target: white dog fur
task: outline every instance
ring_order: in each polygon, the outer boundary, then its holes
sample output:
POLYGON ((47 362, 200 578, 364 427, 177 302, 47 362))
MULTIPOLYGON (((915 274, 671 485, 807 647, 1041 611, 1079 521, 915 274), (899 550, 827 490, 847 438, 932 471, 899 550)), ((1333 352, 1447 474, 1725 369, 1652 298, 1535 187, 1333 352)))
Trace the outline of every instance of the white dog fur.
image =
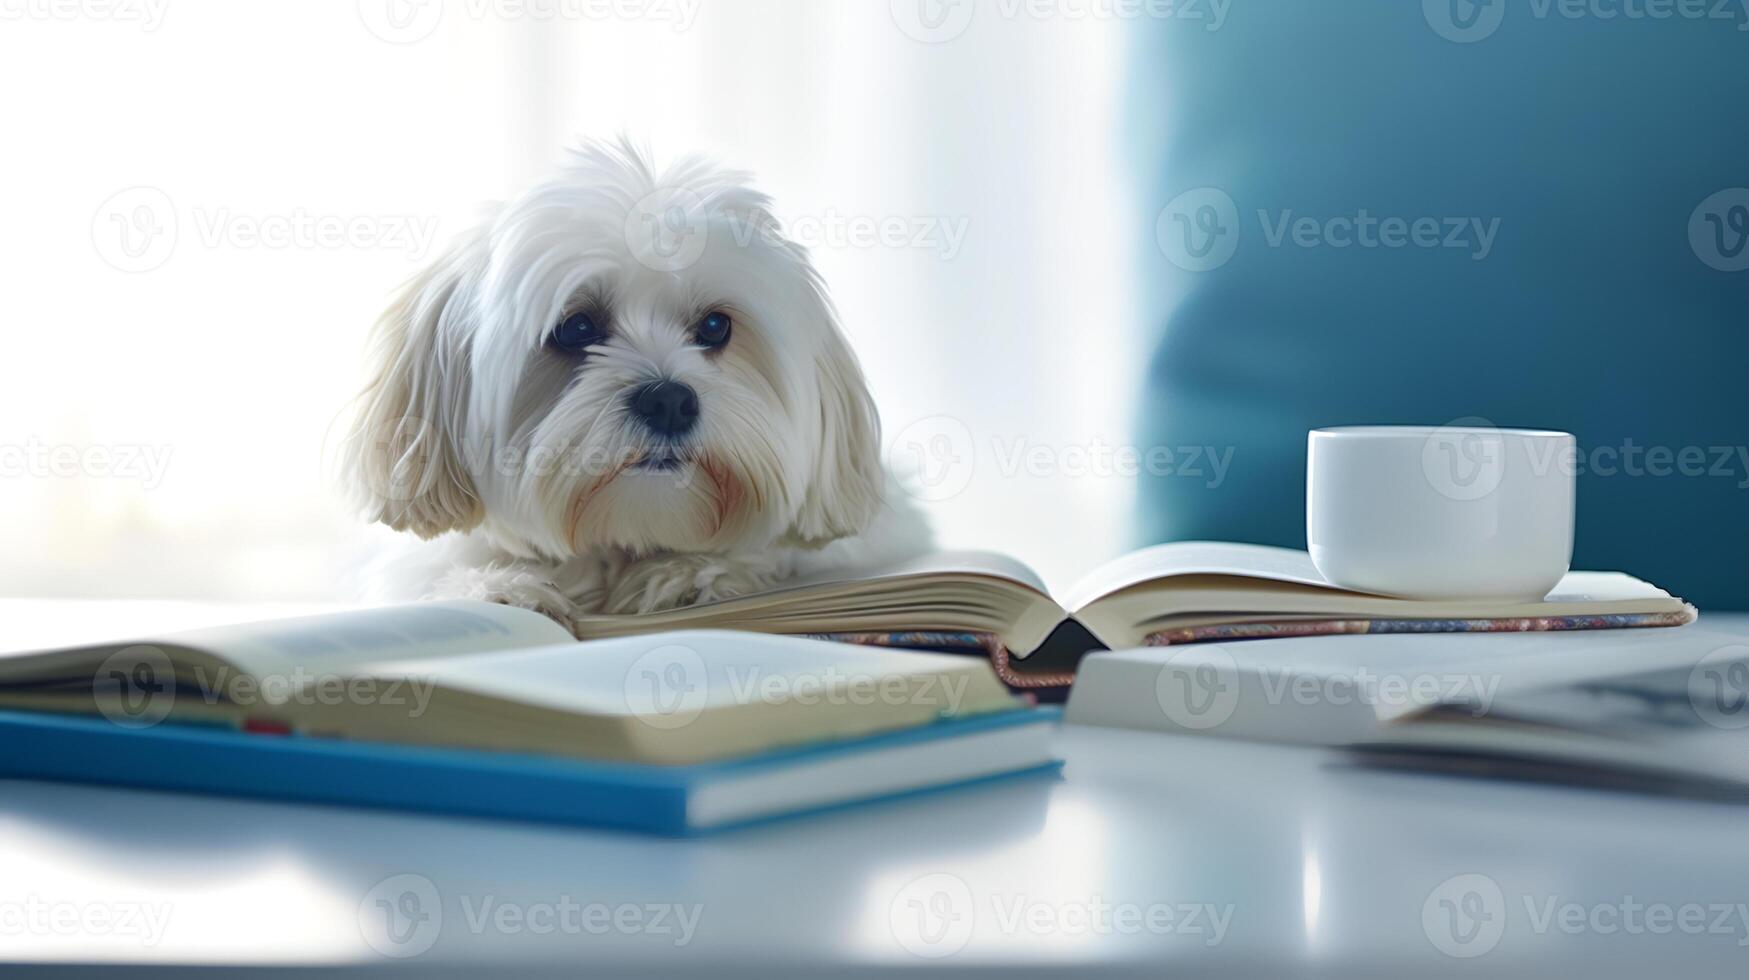
POLYGON ((931 538, 922 516, 882 470, 877 412, 823 285, 803 249, 786 238, 747 175, 692 156, 657 174, 644 154, 623 143, 586 145, 553 177, 501 206, 408 284, 374 329, 373 368, 341 464, 354 496, 368 518, 429 540, 388 562, 375 585, 381 597, 473 597, 539 610, 568 625, 579 614, 644 612, 760 591, 794 575, 880 564, 927 551, 931 538), (659 380, 689 387, 696 398, 661 398, 641 416, 632 403, 659 380), (712 348, 723 321, 703 319, 713 313, 731 318, 727 342, 712 348))

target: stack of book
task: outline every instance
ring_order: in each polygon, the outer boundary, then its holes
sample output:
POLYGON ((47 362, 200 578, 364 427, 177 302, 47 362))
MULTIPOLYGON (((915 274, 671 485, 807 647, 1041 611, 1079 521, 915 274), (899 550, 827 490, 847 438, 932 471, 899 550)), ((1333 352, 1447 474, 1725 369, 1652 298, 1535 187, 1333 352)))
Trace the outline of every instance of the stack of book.
POLYGON ((538 613, 481 602, 420 603, 186 632, 141 641, 0 656, 0 775, 600 825, 682 834, 1018 773, 1055 771, 1047 737, 1057 714, 1012 695, 983 660, 739 632, 696 630, 582 643, 538 613))

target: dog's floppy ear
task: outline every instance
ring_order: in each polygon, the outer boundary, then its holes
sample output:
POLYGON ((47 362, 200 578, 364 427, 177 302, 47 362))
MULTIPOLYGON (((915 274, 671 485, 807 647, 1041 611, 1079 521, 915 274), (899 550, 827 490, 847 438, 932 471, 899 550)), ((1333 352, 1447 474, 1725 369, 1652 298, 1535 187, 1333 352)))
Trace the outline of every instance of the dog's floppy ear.
POLYGON ((810 482, 790 535, 803 545, 816 546, 861 532, 873 519, 881 505, 883 484, 878 414, 853 351, 840 332, 828 308, 825 312, 824 340, 815 360, 819 397, 820 426, 810 482))
POLYGON ((462 242, 412 280, 376 324, 371 341, 372 377, 359 397, 357 415, 343 451, 343 477, 367 518, 427 538, 452 530, 465 530, 479 523, 484 512, 471 477, 458 450, 468 393, 466 294, 476 276, 483 243, 477 236, 462 242))

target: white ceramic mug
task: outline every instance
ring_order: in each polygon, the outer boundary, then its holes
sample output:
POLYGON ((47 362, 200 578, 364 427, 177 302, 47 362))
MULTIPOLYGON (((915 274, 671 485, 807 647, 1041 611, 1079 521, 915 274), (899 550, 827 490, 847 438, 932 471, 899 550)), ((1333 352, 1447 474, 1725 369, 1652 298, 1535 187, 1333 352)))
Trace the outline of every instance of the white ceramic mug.
POLYGON ((1569 569, 1573 545, 1575 441, 1571 434, 1554 431, 1495 428, 1484 423, 1476 425, 1420 426, 1350 426, 1313 430, 1308 435, 1307 534, 1309 552, 1320 573, 1333 584, 1366 592, 1427 599, 1491 598, 1529 600, 1544 597, 1569 569))

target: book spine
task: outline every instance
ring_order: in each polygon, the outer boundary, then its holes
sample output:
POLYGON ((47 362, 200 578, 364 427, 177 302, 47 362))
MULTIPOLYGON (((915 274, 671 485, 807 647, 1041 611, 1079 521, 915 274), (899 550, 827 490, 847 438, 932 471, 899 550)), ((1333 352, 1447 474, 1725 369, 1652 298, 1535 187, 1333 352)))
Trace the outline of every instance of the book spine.
POLYGON ((810 638, 856 644, 935 652, 978 652, 987 656, 999 679, 1013 691, 1024 694, 1043 688, 1065 687, 1074 681, 1073 672, 1045 673, 1022 673, 1014 669, 1010 652, 994 634, 973 632, 919 631, 899 632, 852 632, 804 634, 810 638))
POLYGON ((266 738, 242 732, 164 723, 147 728, 129 728, 103 720, 0 711, 0 775, 271 799, 375 807, 579 825, 618 827, 674 835, 687 834, 686 789, 682 783, 577 776, 517 757, 471 765, 458 765, 453 754, 400 748, 380 753, 371 745, 292 736, 266 738))

